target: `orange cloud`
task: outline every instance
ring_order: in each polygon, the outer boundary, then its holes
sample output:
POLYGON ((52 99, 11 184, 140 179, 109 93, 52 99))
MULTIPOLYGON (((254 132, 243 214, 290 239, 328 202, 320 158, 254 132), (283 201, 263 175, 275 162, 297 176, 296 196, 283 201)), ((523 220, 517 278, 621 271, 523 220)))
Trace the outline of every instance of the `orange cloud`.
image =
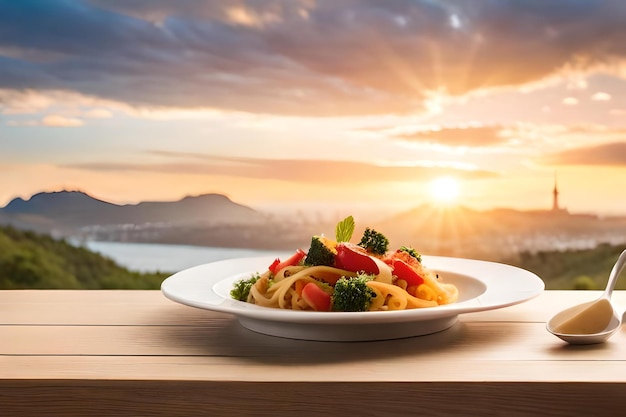
POLYGON ((42 118, 42 123, 44 126, 55 127, 77 127, 83 125, 83 121, 77 118, 74 118, 57 115, 49 115, 42 118))
POLYGON ((487 146, 504 143, 508 140, 500 135, 501 127, 487 126, 489 127, 452 127, 429 131, 419 131, 396 135, 397 138, 414 141, 430 142, 448 146, 473 146, 478 147, 483 146, 487 146))
POLYGON ((148 163, 133 164, 125 163, 81 163, 64 165, 60 167, 96 171, 134 171, 204 175, 216 175, 285 181, 303 183, 326 183, 330 184, 353 183, 409 182, 428 179, 447 174, 452 174, 459 178, 471 179, 497 177, 496 173, 483 170, 472 170, 455 168, 451 163, 445 166, 435 164, 428 166, 428 164, 411 166, 387 165, 349 161, 239 158, 217 157, 201 154, 158 152, 162 155, 184 160, 180 162, 148 163))
POLYGON ((65 90, 140 107, 179 108, 205 108, 267 114, 330 116, 427 112, 433 94, 460 96, 485 89, 514 88, 547 79, 565 71, 589 71, 623 62, 626 58, 626 12, 620 0, 602 2, 557 0, 538 4, 526 2, 447 2, 419 1, 369 2, 257 1, 235 0, 212 2, 145 0, 126 2, 76 0, 72 2, 3 2, 0 11, 0 25, 3 29, 3 49, 13 51, 0 57, 0 88, 18 91, 29 89, 41 91, 65 90))
POLYGON ((563 165, 592 165, 615 166, 621 166, 626 167, 626 142, 614 142, 593 146, 589 146, 572 149, 546 156, 543 160, 546 164, 563 165))

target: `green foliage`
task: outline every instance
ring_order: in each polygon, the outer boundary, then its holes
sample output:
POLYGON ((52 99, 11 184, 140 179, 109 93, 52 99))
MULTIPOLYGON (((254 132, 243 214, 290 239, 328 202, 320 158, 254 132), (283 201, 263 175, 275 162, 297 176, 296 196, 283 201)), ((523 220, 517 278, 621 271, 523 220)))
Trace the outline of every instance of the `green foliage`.
MULTIPOLYGON (((170 274, 160 273, 146 274, 127 270, 110 259, 81 247, 76 247, 62 240, 58 240, 48 236, 20 230, 10 227, 0 227, 0 289, 159 289, 161 282, 170 274)), ((523 252, 513 259, 502 260, 503 262, 532 271, 545 281, 546 289, 601 289, 605 287, 611 268, 625 247, 605 244, 586 250, 523 252)), ((311 265, 311 250, 316 249, 327 258, 315 261, 320 265, 332 265, 334 261, 334 254, 321 240, 314 238, 307 259, 307 264, 311 265)), ((616 289, 626 289, 626 279, 623 275, 617 283, 616 289)))
MULTIPOLYGON (((559 251, 522 252, 517 258, 503 261, 505 262, 526 269, 535 273, 546 283, 546 289, 559 290, 584 289, 601 289, 605 287, 612 267, 624 249, 623 245, 617 246, 606 244, 602 244, 592 249, 559 251)), ((622 273, 616 285, 616 289, 626 289, 626 273, 622 273)))
POLYGON ((118 265, 110 259, 81 247, 76 247, 63 240, 58 240, 46 235, 16 229, 12 227, 0 227, 0 289, 159 289, 162 282, 169 274, 159 273, 142 273, 130 271, 118 265))
POLYGON ((588 276, 584 275, 583 275, 576 277, 573 282, 573 289, 578 290, 593 290, 598 289, 594 280, 588 276))

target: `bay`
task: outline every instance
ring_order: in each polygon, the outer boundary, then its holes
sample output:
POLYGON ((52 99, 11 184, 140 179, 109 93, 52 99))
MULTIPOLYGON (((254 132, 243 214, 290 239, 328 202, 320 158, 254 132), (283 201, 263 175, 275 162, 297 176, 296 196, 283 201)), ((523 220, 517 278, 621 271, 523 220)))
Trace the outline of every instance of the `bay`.
POLYGON ((134 271, 143 272, 161 272, 174 273, 197 265, 224 260, 248 257, 265 256, 269 257, 284 256, 285 252, 252 249, 209 247, 205 247, 186 245, 139 243, 92 241, 86 241, 81 245, 92 251, 96 252, 113 260, 120 265, 134 271))

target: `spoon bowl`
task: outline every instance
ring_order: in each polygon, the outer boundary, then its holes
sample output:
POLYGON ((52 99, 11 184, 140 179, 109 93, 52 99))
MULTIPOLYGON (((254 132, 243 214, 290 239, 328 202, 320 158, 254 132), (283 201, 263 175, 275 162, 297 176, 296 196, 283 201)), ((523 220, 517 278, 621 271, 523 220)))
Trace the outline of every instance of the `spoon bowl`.
POLYGON ((620 273, 626 264, 626 250, 624 250, 612 268, 606 288, 602 295, 596 300, 571 307, 558 313, 547 322, 546 327, 549 332, 571 344, 591 344, 602 343, 612 336, 620 328, 622 321, 622 316, 618 315, 610 300, 615 284, 620 273))
MULTIPOLYGON (((578 305, 565 310, 554 316, 547 324, 548 331, 568 343, 581 345, 584 344, 595 344, 604 342, 617 332, 621 324, 621 317, 613 310, 607 325, 601 330, 590 333, 569 333, 558 330, 558 325, 563 319, 563 317, 572 317, 572 315, 577 313, 571 310, 579 310, 582 305, 578 305)), ((592 303, 584 303, 588 305, 592 303)))

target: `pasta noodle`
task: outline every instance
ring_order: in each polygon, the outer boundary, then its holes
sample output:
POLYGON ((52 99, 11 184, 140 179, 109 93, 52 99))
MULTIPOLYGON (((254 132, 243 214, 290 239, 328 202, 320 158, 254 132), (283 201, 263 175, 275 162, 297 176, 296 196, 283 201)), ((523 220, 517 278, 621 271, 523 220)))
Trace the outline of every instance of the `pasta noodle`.
MULTIPOLYGON (((265 307, 298 310, 311 310, 315 309, 302 297, 302 290, 307 283, 312 283, 326 289, 327 294, 332 295, 332 284, 342 277, 356 277, 357 273, 329 266, 289 266, 273 274, 268 269, 251 288, 247 301, 265 307)), ((421 274, 424 282, 418 285, 409 286, 405 280, 397 279, 392 283, 393 271, 387 264, 382 262, 381 273, 366 283, 375 294, 368 308, 369 311, 385 311, 434 307, 439 305, 453 303, 458 299, 458 288, 451 284, 440 282, 432 272, 426 269, 420 264, 416 271, 421 274)))
MULTIPOLYGON (((443 282, 440 277, 421 263, 421 256, 411 249, 404 247, 392 252, 382 251, 376 248, 376 244, 387 241, 384 237, 371 245, 376 249, 352 244, 345 241, 338 243, 327 238, 314 236, 308 253, 299 249, 293 256, 281 262, 278 258, 260 275, 255 276, 244 296, 232 297, 264 307, 295 310, 336 311, 387 311, 426 308, 457 302, 459 295, 458 288, 453 284, 443 282)), ((368 237, 376 233, 370 231, 368 237)))
POLYGON ((331 281, 335 282, 343 276, 356 276, 356 273, 328 266, 315 266, 311 267, 297 266, 283 268, 277 273, 272 281, 272 285, 269 285, 271 275, 270 271, 266 271, 251 289, 247 301, 256 304, 266 307, 281 308, 287 308, 289 304, 291 309, 298 310, 311 309, 302 299, 301 295, 296 290, 296 284, 301 285, 310 282, 317 283, 331 281))
POLYGON ((385 304, 389 310, 398 310, 414 308, 418 308, 433 307, 439 304, 435 301, 422 299, 413 296, 398 286, 391 284, 387 284, 375 281, 370 281, 366 284, 379 292, 386 300, 385 304))

